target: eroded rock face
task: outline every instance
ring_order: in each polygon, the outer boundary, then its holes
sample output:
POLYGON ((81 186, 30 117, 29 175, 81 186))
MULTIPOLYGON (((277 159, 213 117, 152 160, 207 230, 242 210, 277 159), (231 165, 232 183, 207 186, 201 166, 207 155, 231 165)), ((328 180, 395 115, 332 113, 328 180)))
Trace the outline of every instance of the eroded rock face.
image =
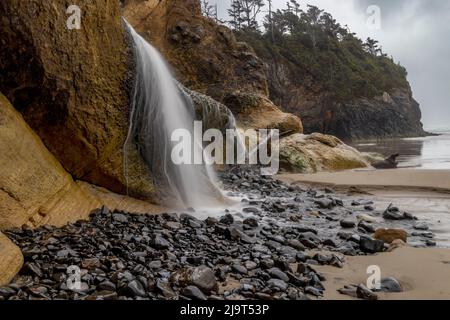
POLYGON ((374 98, 356 98, 352 101, 341 103, 337 102, 322 85, 303 72, 293 63, 283 59, 279 60, 264 59, 270 94, 270 99, 284 111, 293 113, 302 117, 306 133, 319 132, 335 135, 343 139, 362 139, 401 136, 420 136, 424 134, 421 118, 420 106, 417 101, 413 98, 411 88, 398 88, 374 98))
POLYGON ((81 179, 107 188, 115 192, 125 193, 127 181, 130 194, 146 199, 152 199, 154 190, 146 168, 135 150, 129 152, 130 161, 128 181, 125 176, 122 147, 127 137, 130 76, 126 73, 132 70, 130 63, 130 52, 122 22, 119 2, 115 0, 94 0, 87 3, 78 3, 81 10, 81 29, 68 30, 66 23, 70 15, 65 13, 69 4, 64 0, 48 1, 32 1, 6 0, 0 2, 0 39, 2 49, 0 53, 0 89, 43 141, 45 145, 75 179, 81 179))
POLYGON ((0 232, 0 287, 8 284, 19 271, 21 269, 24 259, 22 254, 20 248, 16 246, 4 235, 0 232))
POLYGON ((348 169, 361 168, 369 166, 369 162, 366 159, 366 157, 355 149, 345 144, 339 139, 333 136, 324 135, 317 133, 309 135, 296 134, 280 140, 280 164, 285 170, 302 173, 315 173, 321 171, 336 171, 348 169))
POLYGON ((257 129, 279 129, 280 134, 288 134, 303 133, 303 128, 302 123, 299 117, 288 113, 284 113, 267 98, 259 94, 235 92, 226 95, 223 102, 228 106, 235 116, 240 127, 244 129, 252 128, 257 129))
POLYGON ((236 40, 233 33, 230 29, 202 16, 198 8, 200 1, 194 0, 176 0, 158 1, 130 0, 125 3, 125 17, 135 29, 161 51, 165 57, 173 67, 179 80, 189 88, 205 94, 221 102, 226 93, 239 90, 268 95, 267 83, 262 62, 256 55, 251 47, 236 40))
POLYGON ((0 94, 0 230, 21 226, 25 224, 36 226, 46 223, 61 225, 68 222, 87 217, 90 211, 99 206, 100 202, 91 197, 80 189, 51 153, 45 147, 39 138, 24 121, 22 117, 11 105, 4 96, 0 94))

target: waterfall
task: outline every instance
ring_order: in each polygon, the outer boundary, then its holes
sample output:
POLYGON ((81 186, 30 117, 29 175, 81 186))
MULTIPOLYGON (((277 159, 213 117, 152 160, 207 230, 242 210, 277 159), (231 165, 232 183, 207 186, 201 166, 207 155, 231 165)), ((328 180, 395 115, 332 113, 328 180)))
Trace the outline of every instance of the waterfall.
MULTIPOLYGON (((216 176, 212 167, 204 164, 187 164, 175 165, 171 158, 172 149, 177 143, 171 141, 172 132, 178 129, 186 129, 192 134, 194 130, 195 111, 193 103, 188 94, 181 88, 173 77, 169 66, 159 52, 145 40, 127 23, 128 28, 134 42, 136 71, 135 78, 135 85, 133 93, 130 114, 130 125, 127 143, 135 143, 141 155, 152 173, 154 184, 171 203, 174 199, 180 205, 196 208, 214 207, 221 204, 224 198, 220 189, 216 184, 216 176)), ((203 155, 203 146, 202 141, 192 141, 193 151, 203 155)))

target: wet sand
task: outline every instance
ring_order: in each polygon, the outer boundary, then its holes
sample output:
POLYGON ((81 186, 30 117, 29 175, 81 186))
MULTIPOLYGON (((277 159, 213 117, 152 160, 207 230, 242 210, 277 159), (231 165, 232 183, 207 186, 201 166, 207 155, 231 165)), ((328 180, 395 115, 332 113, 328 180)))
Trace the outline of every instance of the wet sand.
POLYGON ((316 270, 324 274, 327 279, 324 283, 326 289, 324 299, 331 300, 350 300, 354 298, 340 294, 337 290, 351 284, 357 285, 362 283, 365 284, 369 275, 366 273, 368 266, 375 265, 381 267, 381 278, 394 277, 400 282, 404 290, 402 293, 379 293, 378 295, 380 300, 450 300, 450 250, 437 248, 429 249, 420 249, 409 247, 403 247, 391 252, 371 256, 345 257, 346 261, 343 269, 339 269, 331 266, 315 267, 316 270))
POLYGON ((314 174, 282 174, 277 176, 278 179, 288 183, 307 183, 319 185, 325 185, 341 187, 348 187, 352 186, 365 187, 380 189, 407 188, 408 190, 419 189, 433 191, 450 192, 450 170, 433 170, 411 169, 381 170, 371 170, 366 169, 362 170, 358 170, 344 171, 331 173, 325 172, 314 174))
POLYGON ((381 209, 392 203, 415 215, 420 219, 430 224, 430 231, 436 234, 438 245, 442 248, 423 248, 403 247, 391 252, 370 256, 347 257, 343 269, 327 266, 315 268, 326 276, 327 280, 324 284, 326 289, 324 298, 330 300, 348 300, 353 298, 340 294, 337 290, 347 285, 365 284, 369 276, 366 272, 368 266, 375 265, 381 267, 382 277, 395 277, 402 285, 405 291, 401 293, 379 293, 379 299, 384 300, 445 300, 450 299, 450 248, 450 223, 450 170, 441 170, 399 169, 397 170, 358 170, 333 173, 303 174, 283 174, 276 177, 282 181, 297 185, 334 187, 335 191, 362 198, 373 200, 377 208, 381 209))

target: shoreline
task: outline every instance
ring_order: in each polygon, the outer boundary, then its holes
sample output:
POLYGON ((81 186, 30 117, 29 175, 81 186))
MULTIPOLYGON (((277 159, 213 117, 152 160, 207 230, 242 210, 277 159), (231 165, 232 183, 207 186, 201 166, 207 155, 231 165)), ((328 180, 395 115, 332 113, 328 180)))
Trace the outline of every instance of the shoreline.
MULTIPOLYGON (((366 273, 368 267, 375 264, 381 268, 381 278, 392 277, 398 280, 404 289, 403 293, 377 293, 379 300, 450 300, 450 283, 442 280, 450 278, 450 249, 442 247, 436 248, 415 248, 411 246, 404 246, 390 252, 386 252, 371 256, 346 256, 343 268, 339 269, 331 266, 317 266, 316 270, 324 275, 328 280, 324 282, 325 290, 323 300, 353 300, 357 299, 337 292, 346 285, 354 285, 365 284, 370 275, 366 273)), ((304 174, 279 174, 276 179, 297 186, 304 185, 314 187, 331 187, 338 192, 378 199, 377 205, 385 205, 392 202, 404 209, 405 205, 415 214, 421 210, 428 211, 419 218, 438 219, 433 214, 433 204, 444 202, 450 206, 450 171, 440 170, 398 169, 394 170, 357 170, 332 173, 304 174)), ((446 241, 450 240, 450 225, 440 225, 434 227, 433 232, 440 231, 439 237, 447 237, 446 241)), ((450 210, 447 214, 450 221, 450 210)))

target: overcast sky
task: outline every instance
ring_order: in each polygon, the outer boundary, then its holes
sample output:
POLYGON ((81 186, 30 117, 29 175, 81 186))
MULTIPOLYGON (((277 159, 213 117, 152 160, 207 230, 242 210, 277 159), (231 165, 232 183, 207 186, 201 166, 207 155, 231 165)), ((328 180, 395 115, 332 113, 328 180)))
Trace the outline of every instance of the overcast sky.
MULTIPOLYGON (((348 24, 351 30, 364 39, 369 36, 380 41, 383 50, 407 68, 409 74, 408 78, 413 89, 414 95, 421 105, 425 127, 450 127, 450 0, 310 0, 306 1, 300 0, 302 4, 313 4, 329 12, 343 25, 348 24), (372 5, 376 5, 380 8, 381 16, 381 27, 379 30, 367 27, 367 22, 370 17, 366 10, 372 5)), ((214 3, 217 3, 220 17, 225 19, 230 0, 210 0, 214 3)), ((273 0, 274 8, 285 8, 286 0, 273 0)))

